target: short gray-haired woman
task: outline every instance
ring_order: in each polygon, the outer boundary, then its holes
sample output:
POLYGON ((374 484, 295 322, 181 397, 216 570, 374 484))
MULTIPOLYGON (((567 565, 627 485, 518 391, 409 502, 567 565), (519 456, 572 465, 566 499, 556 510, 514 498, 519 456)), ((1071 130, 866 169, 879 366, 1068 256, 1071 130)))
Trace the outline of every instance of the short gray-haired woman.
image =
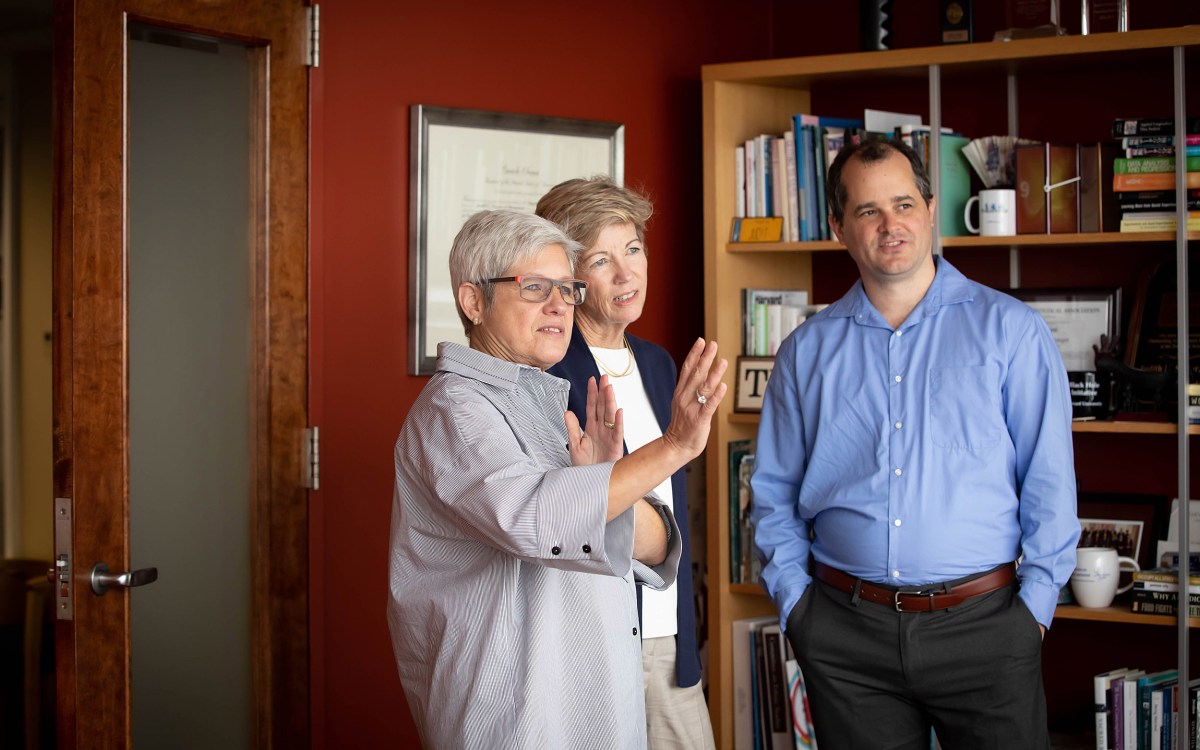
POLYGON ((645 748, 646 735, 634 577, 658 590, 674 582, 680 553, 679 529, 652 489, 704 449, 712 416, 724 393, 725 360, 717 361, 715 343, 696 342, 683 366, 669 426, 661 439, 623 457, 623 417, 606 382, 588 384, 586 428, 566 408, 569 383, 544 372, 565 354, 575 307, 586 298, 587 286, 572 276, 572 260, 578 246, 550 222, 525 214, 493 210, 471 216, 455 239, 450 256, 452 284, 471 346, 441 343, 436 372, 409 412, 396 444, 390 563, 389 626, 401 681, 426 748, 645 748))
MULTIPOLYGON (((575 262, 576 274, 589 284, 588 295, 576 312, 576 324, 566 356, 549 371, 573 383, 568 407, 584 415, 588 381, 605 373, 625 414, 625 443, 631 451, 661 437, 669 424, 676 374, 675 363, 662 347, 627 333, 627 327, 641 317, 648 290, 647 224, 654 210, 649 198, 606 177, 568 180, 556 186, 540 199, 535 213, 558 224, 583 247, 575 262)), ((656 490, 671 508, 680 528, 683 545, 676 585, 665 590, 646 589, 639 592, 649 745, 652 750, 714 748, 715 743, 701 681, 691 569, 685 472, 681 467, 656 490)))

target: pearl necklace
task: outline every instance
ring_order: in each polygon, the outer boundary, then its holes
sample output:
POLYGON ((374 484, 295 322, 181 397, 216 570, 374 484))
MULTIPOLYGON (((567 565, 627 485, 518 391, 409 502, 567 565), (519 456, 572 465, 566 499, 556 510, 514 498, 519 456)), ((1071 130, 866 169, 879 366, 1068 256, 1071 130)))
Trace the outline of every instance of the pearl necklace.
POLYGON ((627 335, 623 335, 624 347, 628 354, 628 363, 622 372, 616 372, 606 366, 604 362, 598 357, 593 354, 596 363, 600 370, 612 378, 619 378, 627 376, 632 372, 635 362, 633 353, 628 340, 627 335))

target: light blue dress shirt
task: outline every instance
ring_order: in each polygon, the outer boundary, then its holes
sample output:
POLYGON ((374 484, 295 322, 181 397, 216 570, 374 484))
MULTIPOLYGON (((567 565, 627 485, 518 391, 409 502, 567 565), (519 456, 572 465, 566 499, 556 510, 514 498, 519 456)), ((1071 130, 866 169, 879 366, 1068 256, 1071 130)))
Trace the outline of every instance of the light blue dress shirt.
POLYGON ((898 328, 893 329, 869 301, 860 281, 840 300, 805 322, 781 345, 765 394, 752 481, 756 549, 763 563, 762 582, 779 610, 782 624, 811 581, 807 556, 865 580, 903 586, 945 581, 980 572, 1019 558, 1020 596, 1039 623, 1049 627, 1060 590, 1073 571, 1078 530, 1071 425, 1071 405, 1064 365, 1050 330, 1037 312, 1011 297, 969 280, 943 259, 936 258, 936 277, 924 298, 898 328))

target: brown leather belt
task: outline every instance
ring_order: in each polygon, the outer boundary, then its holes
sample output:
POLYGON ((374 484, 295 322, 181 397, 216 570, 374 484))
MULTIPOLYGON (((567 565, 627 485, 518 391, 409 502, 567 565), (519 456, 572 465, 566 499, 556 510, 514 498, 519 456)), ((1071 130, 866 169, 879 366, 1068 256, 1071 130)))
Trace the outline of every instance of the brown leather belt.
POLYGON ((844 592, 853 594, 857 585, 858 597, 870 602, 894 608, 897 612, 907 613, 930 612, 955 607, 974 597, 991 592, 1009 585, 1015 579, 1015 564, 1010 563, 979 577, 951 586, 947 584, 930 584, 928 592, 900 591, 857 579, 842 571, 818 562, 814 564, 814 577, 844 592))

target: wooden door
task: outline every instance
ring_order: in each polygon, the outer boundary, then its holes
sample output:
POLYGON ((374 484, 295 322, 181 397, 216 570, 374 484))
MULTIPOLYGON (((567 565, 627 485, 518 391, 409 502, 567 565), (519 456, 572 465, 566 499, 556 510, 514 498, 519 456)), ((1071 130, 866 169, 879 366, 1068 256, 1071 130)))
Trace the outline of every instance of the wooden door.
MULTIPOLYGON (((130 747, 138 710, 131 669, 140 642, 131 633, 131 610, 148 589, 113 586, 101 596, 90 585, 97 562, 116 572, 131 571, 137 554, 129 529, 140 520, 131 505, 131 411, 148 373, 131 375, 130 337, 131 266, 139 268, 130 235, 130 156, 140 154, 145 134, 129 128, 131 33, 164 34, 191 44, 241 44, 247 72, 245 122, 238 123, 249 136, 241 189, 245 194, 247 393, 245 498, 247 565, 250 745, 299 749, 309 745, 307 556, 308 492, 304 485, 304 439, 307 417, 307 362, 308 14, 301 0, 57 0, 55 53, 54 484, 56 499, 56 555, 63 553, 56 628, 58 747, 130 747)), ((204 612, 200 627, 217 627, 221 610, 204 612)), ((181 577, 164 571, 153 587, 170 586, 181 577)), ((188 681, 181 647, 178 668, 177 686, 188 681)), ((221 562, 222 547, 213 545, 210 559, 221 562)), ((171 377, 150 369, 149 377, 171 377)), ((132 294, 148 284, 140 279, 132 294)))

